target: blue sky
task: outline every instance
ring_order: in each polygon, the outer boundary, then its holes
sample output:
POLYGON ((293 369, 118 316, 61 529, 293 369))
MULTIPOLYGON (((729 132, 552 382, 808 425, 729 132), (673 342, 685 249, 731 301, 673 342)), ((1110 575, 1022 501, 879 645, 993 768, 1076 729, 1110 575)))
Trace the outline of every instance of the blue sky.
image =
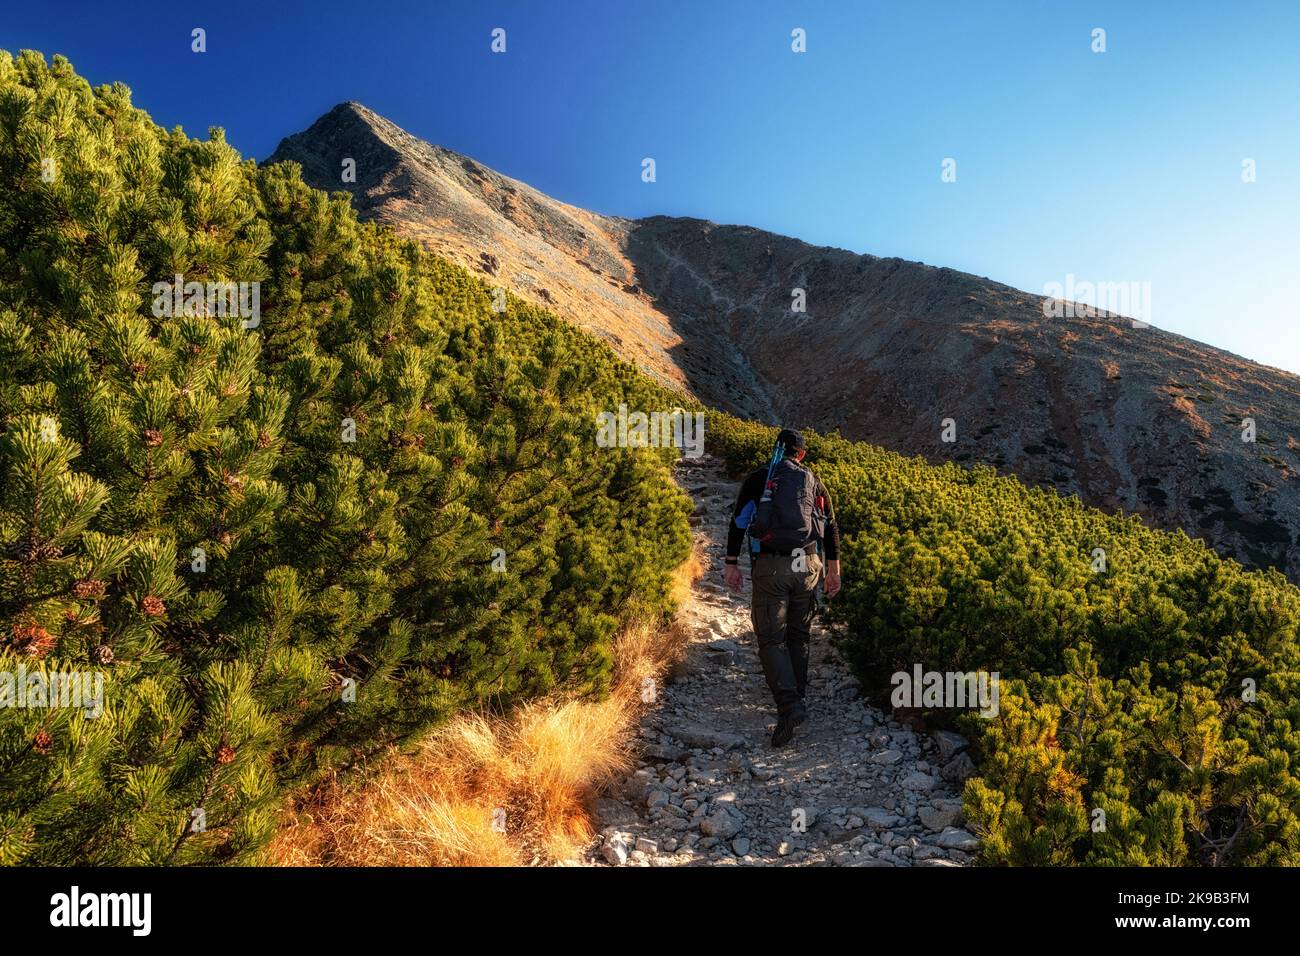
POLYGON ((64 53, 93 84, 121 80, 157 122, 199 135, 217 124, 244 153, 261 158, 338 101, 357 99, 415 134, 462 152, 574 205, 630 217, 661 213, 753 225, 818 243, 949 266, 1040 293, 1050 281, 1149 282, 1153 324, 1300 373, 1300 4, 1293 2, 1089 2, 1078 0, 999 2, 626 2, 619 0, 433 2, 173 4, 146 0, 129 4, 47 2, 9 5, 0 28, 0 47, 64 53), (206 29, 208 53, 190 52, 192 28, 206 29), (506 29, 506 54, 491 53, 491 30, 506 29), (641 182, 641 160, 656 159, 657 182, 641 182), (790 50, 794 28, 806 30, 807 53, 790 50), (956 182, 941 182, 941 163, 956 159, 956 182), (1092 52, 1094 28, 1106 30, 1106 53, 1092 52), (1255 160, 1256 182, 1241 181, 1245 159, 1255 160))

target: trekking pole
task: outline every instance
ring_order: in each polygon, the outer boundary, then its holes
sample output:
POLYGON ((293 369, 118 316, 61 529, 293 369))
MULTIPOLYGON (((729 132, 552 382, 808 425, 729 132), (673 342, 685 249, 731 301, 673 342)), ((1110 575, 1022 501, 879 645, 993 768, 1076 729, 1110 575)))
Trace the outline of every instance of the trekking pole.
POLYGON ((771 459, 768 468, 766 480, 770 482, 775 469, 782 459, 784 455, 784 446, 778 441, 775 445, 771 459))

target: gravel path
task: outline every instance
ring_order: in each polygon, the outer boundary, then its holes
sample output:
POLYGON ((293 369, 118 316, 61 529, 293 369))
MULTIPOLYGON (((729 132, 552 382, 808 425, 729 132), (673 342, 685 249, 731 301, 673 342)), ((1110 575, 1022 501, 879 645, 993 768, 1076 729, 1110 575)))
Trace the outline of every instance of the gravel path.
POLYGON ((706 457, 679 463, 676 479, 696 500, 695 535, 708 569, 682 614, 691 636, 685 662, 657 693, 657 705, 640 722, 638 767, 595 803, 598 836, 576 863, 592 865, 754 865, 951 866, 968 864, 977 840, 962 828, 960 785, 973 768, 956 734, 919 735, 860 700, 857 682, 834 654, 824 629, 814 624, 808 695, 810 717, 787 746, 776 750, 769 745, 776 713, 759 664, 749 618, 749 573, 743 558, 746 583, 740 594, 732 594, 721 581, 727 524, 737 485, 726 478, 717 460, 706 457))

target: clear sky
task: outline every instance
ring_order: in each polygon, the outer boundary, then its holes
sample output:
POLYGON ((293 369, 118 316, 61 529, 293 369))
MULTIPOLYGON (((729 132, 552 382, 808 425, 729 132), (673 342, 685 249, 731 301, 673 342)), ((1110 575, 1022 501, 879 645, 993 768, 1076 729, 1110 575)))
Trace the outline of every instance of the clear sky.
POLYGON ((753 225, 821 244, 951 266, 1038 293, 1065 280, 1150 283, 1152 324, 1300 373, 1300 3, 1295 0, 1202 0, 961 2, 582 0, 258 3, 64 2, 7 3, 0 26, 0 48, 64 53, 92 83, 124 81, 157 122, 199 135, 217 124, 244 153, 260 158, 340 100, 359 100, 418 136, 460 151, 563 200, 609 214, 633 217, 658 213, 753 225), (207 53, 190 52, 194 27, 207 30, 207 53), (641 160, 656 159, 657 182, 641 182, 641 160), (506 29, 506 53, 491 52, 491 30, 506 29), (790 49, 795 28, 806 30, 806 53, 790 49), (941 182, 942 162, 956 160, 956 182, 941 182), (1106 52, 1093 52, 1095 28, 1105 29, 1106 52), (1256 181, 1241 181, 1246 159, 1254 160, 1256 181))

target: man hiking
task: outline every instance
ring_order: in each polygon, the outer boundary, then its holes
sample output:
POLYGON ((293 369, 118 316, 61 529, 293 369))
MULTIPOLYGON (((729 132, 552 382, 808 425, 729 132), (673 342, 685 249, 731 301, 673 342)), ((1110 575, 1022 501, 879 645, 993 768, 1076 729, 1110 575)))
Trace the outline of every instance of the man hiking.
POLYGON ((766 680, 777 707, 778 718, 771 742, 780 747, 792 739, 794 727, 808 719, 805 697, 808 669, 810 629, 815 610, 815 592, 825 570, 826 596, 831 599, 840 590, 839 533, 829 495, 820 480, 801 463, 806 451, 802 434, 786 428, 779 433, 770 463, 747 476, 740 489, 728 533, 725 579, 729 587, 738 591, 744 582, 739 566, 739 553, 747 533, 750 539, 752 586, 752 621, 766 680))

